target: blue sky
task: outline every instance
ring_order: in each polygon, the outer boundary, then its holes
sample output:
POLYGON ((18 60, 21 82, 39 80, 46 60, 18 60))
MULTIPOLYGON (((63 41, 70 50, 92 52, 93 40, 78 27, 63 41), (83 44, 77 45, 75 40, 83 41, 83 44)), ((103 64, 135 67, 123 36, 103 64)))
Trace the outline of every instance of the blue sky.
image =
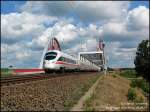
POLYGON ((56 36, 60 42, 64 52, 71 52, 76 54, 81 51, 82 48, 85 51, 92 51, 96 49, 97 41, 99 38, 103 38, 106 45, 105 49, 107 54, 108 66, 113 67, 134 67, 134 61, 136 49, 138 45, 143 39, 147 39, 149 36, 149 1, 131 1, 133 2, 126 1, 120 2, 122 1, 107 1, 109 2, 103 1, 92 2, 88 1, 84 2, 78 1, 71 1, 67 2, 61 1, 34 1, 2 1, 1 4, 1 40, 1 44, 2 54, 1 61, 2 67, 8 67, 10 64, 15 66, 17 68, 34 68, 38 67, 42 52, 49 36, 56 36))
POLYGON ((26 2, 24 1, 1 1, 1 13, 8 13, 15 12, 19 12, 18 7, 19 9, 20 5, 22 5, 26 2))
POLYGON ((148 0, 146 1, 133 1, 132 0, 131 5, 129 9, 132 9, 139 6, 140 5, 147 6, 145 7, 149 8, 149 1, 148 0))
MULTIPOLYGON (((18 10, 20 6, 24 4, 26 1, 1 1, 1 13, 8 13, 15 12, 19 12, 19 10, 18 10)), ((134 8, 139 6, 140 5, 147 6, 145 7, 149 8, 149 1, 131 1, 129 9, 130 10, 134 8)))

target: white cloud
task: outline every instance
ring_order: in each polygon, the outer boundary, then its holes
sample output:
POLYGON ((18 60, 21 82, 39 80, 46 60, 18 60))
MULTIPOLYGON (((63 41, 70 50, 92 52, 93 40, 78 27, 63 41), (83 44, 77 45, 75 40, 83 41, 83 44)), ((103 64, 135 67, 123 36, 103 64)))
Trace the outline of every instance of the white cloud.
MULTIPOLYGON (((140 23, 137 21, 136 20, 135 24, 131 24, 130 23, 130 21, 125 21, 123 22, 109 22, 103 25, 102 35, 106 40, 107 41, 130 41, 135 42, 133 41, 138 41, 138 42, 144 39, 147 39, 149 36, 149 28, 145 26, 145 25, 144 21, 140 23), (133 29, 136 27, 136 29, 140 29, 141 30, 137 30, 133 29), (130 25, 129 27, 129 23, 130 25)), ((145 24, 149 26, 149 23, 145 24)), ((135 10, 134 8, 133 10, 135 10)))
POLYGON ((45 28, 43 24, 46 21, 50 21, 52 22, 58 19, 56 17, 52 17, 43 15, 37 15, 25 12, 21 12, 23 13, 18 13, 2 14, 1 17, 1 35, 2 39, 6 42, 13 41, 13 42, 19 40, 20 40, 27 37, 35 37, 42 33, 45 29, 45 28))
POLYGON ((109 57, 109 66, 113 66, 117 67, 122 66, 134 66, 133 61, 135 54, 137 45, 140 41, 149 37, 149 9, 143 6, 140 6, 134 9, 128 11, 129 2, 123 2, 117 1, 113 2, 109 1, 97 1, 93 2, 89 1, 83 2, 84 1, 53 2, 48 1, 44 2, 36 1, 37 2, 29 1, 23 6, 23 12, 17 13, 10 13, 1 15, 1 26, 2 46, 1 44, 2 58, 1 56, 2 63, 8 63, 4 65, 13 64, 18 67, 31 66, 38 67, 43 50, 48 41, 48 38, 56 37, 59 41, 62 48, 64 52, 71 53, 77 53, 80 51, 95 51, 97 46, 99 37, 102 37, 106 43, 106 53, 109 57), (80 17, 81 21, 77 21, 71 14, 71 18, 66 15, 75 11, 76 16, 80 17), (96 23, 102 21, 100 25, 96 23), (70 8, 74 6, 74 10, 70 8), (89 23, 85 21, 93 21, 89 23), (49 24, 46 27, 45 24, 49 24))
POLYGON ((112 33, 117 35, 118 34, 122 34, 125 30, 125 28, 124 23, 120 23, 116 22, 118 23, 113 22, 109 22, 111 23, 108 23, 104 25, 104 29, 102 30, 106 31, 103 33, 112 33))
POLYGON ((30 59, 28 57, 30 56, 29 53, 25 52, 20 52, 22 53, 18 52, 16 55, 16 58, 19 60, 25 60, 23 59, 27 58, 30 59))
POLYGON ((39 48, 44 48, 47 43, 49 39, 49 38, 56 37, 59 41, 61 43, 63 42, 64 44, 71 41, 76 39, 77 37, 77 30, 76 32, 77 28, 74 25, 69 23, 65 23, 65 20, 63 25, 63 21, 59 21, 61 22, 58 22, 53 26, 46 29, 39 37, 35 38, 30 42, 28 44, 29 47, 36 48, 36 47, 39 48))
POLYGON ((95 2, 91 1, 58 1, 48 1, 44 2, 38 1, 34 2, 32 1, 28 1, 22 8, 22 10, 34 13, 44 14, 48 15, 61 16, 65 16, 69 14, 70 13, 72 13, 79 17, 81 20, 82 21, 101 21, 106 19, 107 20, 115 20, 123 18, 126 14, 128 6, 129 6, 129 2, 125 1, 93 1, 95 2))
POLYGON ((130 28, 131 26, 130 30, 134 29, 139 30, 137 29, 142 30, 140 29, 145 29, 149 28, 149 9, 144 6, 140 6, 130 11, 129 12, 127 17, 128 21, 128 24, 130 28))
POLYGON ((27 48, 26 45, 26 43, 19 43, 21 42, 14 44, 10 45, 2 43, 1 46, 1 57, 2 63, 1 61, 2 66, 7 67, 10 65, 14 65, 12 66, 20 68, 23 67, 27 68, 34 67, 38 67, 39 63, 40 63, 40 59, 42 51, 41 50, 39 51, 32 51, 32 50, 27 48))
POLYGON ((131 66, 129 67, 134 67, 134 60, 135 56, 136 48, 121 48, 119 47, 123 44, 120 42, 108 42, 107 44, 106 42, 106 46, 105 50, 107 51, 105 51, 107 55, 108 58, 106 59, 108 59, 107 64, 109 67, 127 67, 131 66))
POLYGON ((125 16, 125 13, 128 7, 129 2, 112 1, 93 1, 95 2, 91 1, 85 1, 87 2, 78 1, 77 4, 77 6, 75 6, 76 11, 77 9, 77 14, 79 14, 82 19, 89 20, 94 20, 99 21, 103 20, 107 19, 105 20, 110 20, 119 19, 125 16))
POLYGON ((86 27, 85 28, 76 26, 71 23, 67 23, 64 21, 60 21, 56 23, 51 27, 47 28, 39 37, 35 38, 30 42, 28 42, 28 47, 33 49, 36 50, 43 49, 47 43, 49 38, 56 37, 59 41, 61 45, 63 50, 67 49, 71 49, 79 44, 84 44, 84 43, 86 44, 81 46, 87 47, 87 50, 90 46, 93 47, 94 45, 96 49, 95 41, 98 40, 99 37, 102 32, 102 29, 98 27, 98 26, 94 24, 90 24, 86 27), (90 42, 95 43, 93 44, 91 46, 90 42), (87 41, 88 45, 86 43, 87 41))

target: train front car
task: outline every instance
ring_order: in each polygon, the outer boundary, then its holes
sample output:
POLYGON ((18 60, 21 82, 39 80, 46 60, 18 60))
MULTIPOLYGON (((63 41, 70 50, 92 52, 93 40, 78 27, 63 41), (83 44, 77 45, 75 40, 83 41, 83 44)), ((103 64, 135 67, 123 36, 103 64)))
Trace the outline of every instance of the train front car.
POLYGON ((70 71, 74 70, 73 71, 78 69, 78 67, 79 67, 77 63, 77 59, 76 59, 73 57, 60 51, 56 50, 52 50, 50 51, 45 54, 43 67, 44 67, 45 72, 54 72, 58 71, 62 72, 66 71, 70 71))
POLYGON ((45 72, 47 72, 56 71, 60 69, 61 66, 56 64, 55 64, 58 59, 60 56, 60 52, 56 50, 52 50, 48 52, 45 54, 44 61, 44 65, 43 63, 44 67, 43 65, 45 72))

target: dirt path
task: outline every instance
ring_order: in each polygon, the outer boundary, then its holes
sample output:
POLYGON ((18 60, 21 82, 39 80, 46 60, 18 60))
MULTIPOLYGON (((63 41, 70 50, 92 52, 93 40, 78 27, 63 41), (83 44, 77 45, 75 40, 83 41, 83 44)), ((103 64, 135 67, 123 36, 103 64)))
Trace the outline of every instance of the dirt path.
POLYGON ((90 94, 91 96, 96 87, 99 81, 102 77, 101 75, 98 79, 93 85, 85 94, 85 95, 81 97, 77 104, 75 105, 74 106, 70 111, 83 111, 83 102, 85 102, 85 101, 89 96, 90 98, 90 94))

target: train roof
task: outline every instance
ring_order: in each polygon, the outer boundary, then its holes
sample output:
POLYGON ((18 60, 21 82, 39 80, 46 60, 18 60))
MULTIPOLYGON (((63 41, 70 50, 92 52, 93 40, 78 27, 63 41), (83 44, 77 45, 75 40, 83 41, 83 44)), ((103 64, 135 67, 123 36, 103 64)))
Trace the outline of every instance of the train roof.
POLYGON ((64 56, 65 57, 67 57, 73 60, 77 60, 77 58, 72 56, 71 55, 58 50, 49 50, 51 51, 47 51, 46 53, 51 52, 55 52, 64 56))

